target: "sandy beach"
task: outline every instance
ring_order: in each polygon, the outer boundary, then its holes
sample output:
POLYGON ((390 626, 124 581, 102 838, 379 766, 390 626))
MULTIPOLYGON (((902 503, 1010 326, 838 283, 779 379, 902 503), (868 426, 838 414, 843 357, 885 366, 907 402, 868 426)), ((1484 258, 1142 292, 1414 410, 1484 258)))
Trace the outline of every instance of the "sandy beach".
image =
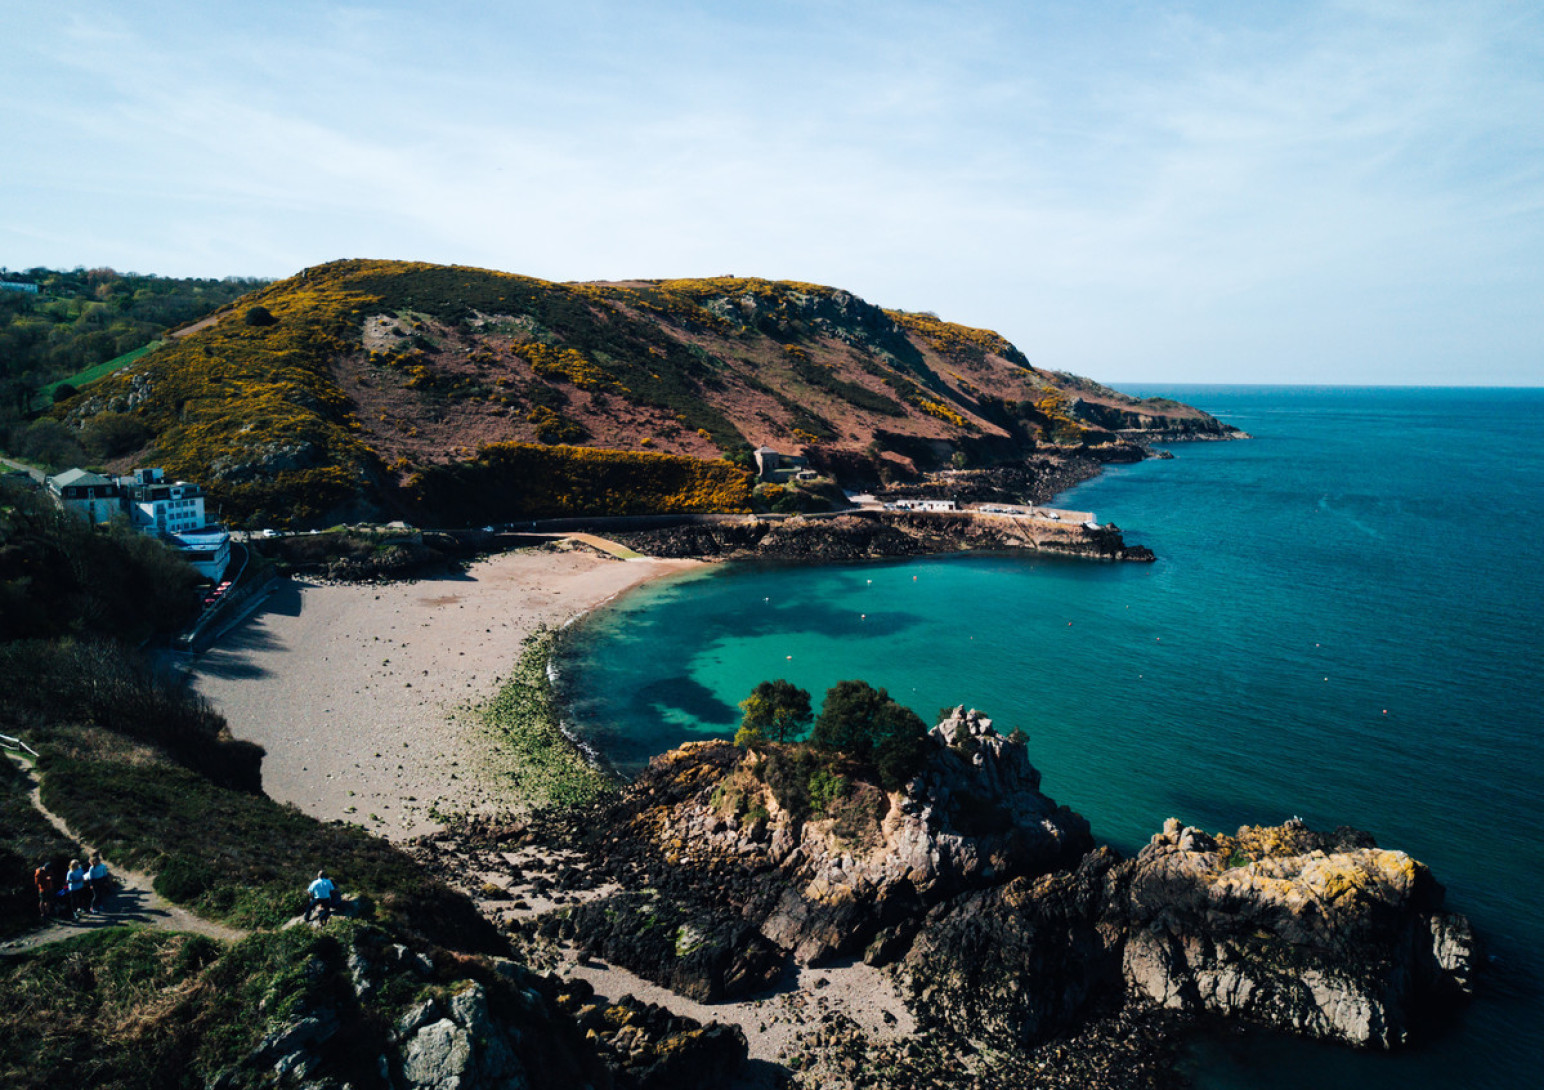
POLYGON ((350 821, 398 841, 440 829, 433 813, 500 812, 514 803, 491 770, 490 742, 466 710, 494 694, 520 655, 522 639, 543 625, 554 627, 647 580, 698 567, 698 562, 645 559, 622 561, 576 547, 570 551, 522 550, 479 561, 464 572, 390 585, 325 585, 299 580, 284 582, 251 617, 225 635, 193 667, 195 686, 215 703, 236 736, 264 746, 263 781, 266 793, 320 819, 350 821))

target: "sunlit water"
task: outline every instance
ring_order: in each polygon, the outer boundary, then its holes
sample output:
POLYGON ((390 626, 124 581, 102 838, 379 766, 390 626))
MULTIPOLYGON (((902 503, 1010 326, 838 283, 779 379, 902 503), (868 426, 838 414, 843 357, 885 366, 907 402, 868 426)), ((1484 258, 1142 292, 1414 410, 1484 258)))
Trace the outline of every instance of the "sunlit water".
POLYGON ((759 680, 784 676, 818 696, 843 677, 880 685, 931 721, 940 707, 964 702, 1027 732, 1048 793, 1087 815, 1099 836, 1129 851, 1171 816, 1216 830, 1299 815, 1314 826, 1358 825, 1427 862, 1486 936, 1496 963, 1486 993, 1448 1034, 1390 1057, 1255 1036, 1202 1043, 1192 1060, 1200 1087, 1297 1087, 1307 1075, 1322 1087, 1531 1086, 1544 1066, 1544 1004, 1538 985, 1544 934, 1540 805, 1544 802, 1544 391, 1181 387, 1145 390, 1193 402, 1257 436, 1250 442, 1176 445, 1174 459, 1116 468, 1057 501, 1117 523, 1161 558, 1152 566, 986 555, 835 566, 737 564, 647 587, 577 627, 562 666, 575 727, 625 769, 685 740, 733 733, 740 701, 759 680))

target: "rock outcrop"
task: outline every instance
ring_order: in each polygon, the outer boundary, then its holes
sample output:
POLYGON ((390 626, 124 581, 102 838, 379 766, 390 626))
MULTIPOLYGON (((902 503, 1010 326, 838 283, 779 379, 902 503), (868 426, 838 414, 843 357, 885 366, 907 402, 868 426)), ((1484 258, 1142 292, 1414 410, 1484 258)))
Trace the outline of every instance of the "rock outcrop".
POLYGON ((1245 432, 1202 413, 1162 412, 1151 411, 1156 407, 1184 409, 1176 403, 1157 400, 1146 411, 1075 397, 1068 402, 1068 413, 1079 420, 1143 442, 1172 441, 1219 440, 1249 438, 1245 432))
POLYGON ((557 1090, 586 1085, 598 1090, 671 1090, 722 1086, 734 1078, 746 1062, 747 1044, 738 1028, 702 1024, 625 996, 614 1003, 598 1005, 588 984, 540 974, 506 958, 477 958, 413 949, 373 926, 354 924, 301 968, 308 985, 299 1004, 241 1060, 209 1081, 211 1090, 230 1090, 253 1085, 338 1090, 351 1086, 378 1086, 401 1090, 557 1090))
POLYGON ((723 743, 692 743, 657 759, 610 814, 592 823, 591 857, 630 890, 656 889, 647 899, 629 892, 593 901, 548 921, 546 929, 682 993, 715 1000, 755 991, 775 978, 786 955, 812 965, 846 954, 884 963, 903 951, 930 909, 965 891, 1068 867, 1093 846, 1087 821, 1043 794, 1023 741, 1002 736, 980 714, 960 708, 930 733, 919 773, 901 790, 889 795, 872 781, 872 773, 844 758, 806 746, 761 745, 744 751, 723 743))
POLYGON ((1026 550, 1098 560, 1152 561, 1153 553, 1145 547, 1127 545, 1120 530, 1112 526, 1091 527, 1026 520, 1019 522, 980 519, 967 512, 933 513, 870 510, 831 516, 795 517, 786 520, 750 517, 737 521, 695 522, 663 529, 611 532, 612 537, 648 555, 677 558, 706 557, 807 560, 824 562, 922 555, 971 549, 992 550, 1026 550))
POLYGON ((1466 992, 1474 954, 1473 937, 1465 920, 1442 910, 1443 891, 1428 869, 1403 852, 1379 849, 1369 835, 1348 829, 1320 835, 1295 821, 1273 828, 1242 828, 1235 837, 1213 837, 1171 819, 1124 871, 1110 909, 1125 925, 1123 973, 1133 992, 1167 1008, 1245 1018, 1309 1036, 1385 1048, 1406 1041, 1414 1008, 1447 992, 1466 992))
MULTIPOLYGON (((989 1046, 1003 1056, 1073 1056, 1096 1085, 1135 1085, 1097 1063, 1098 1046, 1064 1051, 1066 1041, 1123 1040, 1133 1047, 1133 1070, 1152 1071, 1169 1062, 1155 1042, 1201 1016, 1241 1020, 1313 1038, 1369 1048, 1395 1048, 1473 988, 1477 946, 1466 919, 1443 908, 1444 891, 1424 865, 1350 827, 1319 833, 1296 821, 1215 835, 1171 819, 1133 859, 1094 843, 1086 821, 1044 795, 1022 735, 1004 736, 982 714, 954 708, 929 733, 914 775, 892 792, 881 789, 873 768, 807 744, 694 743, 659 757, 620 799, 586 813, 548 814, 504 833, 487 832, 491 857, 512 840, 541 856, 549 844, 583 856, 583 899, 554 892, 556 909, 511 929, 526 936, 563 940, 679 993, 708 1002, 754 995, 778 986, 791 960, 810 965, 855 956, 888 970, 928 1040, 989 1046)), ((842 1070, 922 1071, 927 1058, 863 1044, 844 1031, 842 1070)))
POLYGON ((920 1015, 974 1038, 1021 1046, 1068 1027, 1099 1002, 1127 1001, 1187 1013, 1239 1018, 1311 1037, 1373 1048, 1404 1043, 1422 1010, 1469 991, 1475 957, 1473 935, 1463 917, 1442 911, 1442 890, 1425 867, 1402 852, 1379 849, 1369 835, 1350 829, 1318 834, 1296 822, 1214 836, 1171 820, 1134 859, 1122 861, 1108 848, 1089 854, 1074 871, 1007 885, 959 900, 924 930, 897 974, 920 1015))

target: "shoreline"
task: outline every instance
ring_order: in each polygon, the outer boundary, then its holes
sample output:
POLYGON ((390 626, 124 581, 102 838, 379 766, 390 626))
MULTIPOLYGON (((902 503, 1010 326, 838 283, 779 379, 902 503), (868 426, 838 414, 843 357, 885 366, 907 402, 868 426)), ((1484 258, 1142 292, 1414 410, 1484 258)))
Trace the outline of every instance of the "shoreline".
MULTIPOLYGON (((282 583, 256 610, 227 630, 187 668, 195 686, 226 718, 235 737, 264 746, 263 790, 319 819, 352 823, 399 843, 445 830, 445 817, 510 814, 524 807, 499 754, 501 739, 477 717, 515 673, 527 638, 545 627, 564 639, 573 625, 647 583, 736 559, 815 564, 959 552, 931 539, 916 549, 835 555, 769 556, 748 549, 654 555, 623 561, 579 543, 494 554, 459 571, 387 583, 332 583, 296 577, 282 583)), ((576 734, 564 715, 573 695, 549 658, 548 679, 556 691, 559 727, 568 744, 594 766, 616 773, 611 761, 576 734)), ((1054 555, 1062 549, 1029 549, 1054 555)))
POLYGON ((515 670, 526 638, 541 628, 558 629, 649 581, 704 566, 690 560, 619 560, 582 548, 513 551, 475 562, 464 571, 392 584, 323 584, 301 579, 282 584, 259 609, 226 633, 188 668, 194 685, 226 718, 233 736, 262 745, 264 793, 322 820, 342 820, 399 842, 442 830, 441 815, 506 813, 520 806, 496 759, 497 742, 470 713, 493 699, 515 670))

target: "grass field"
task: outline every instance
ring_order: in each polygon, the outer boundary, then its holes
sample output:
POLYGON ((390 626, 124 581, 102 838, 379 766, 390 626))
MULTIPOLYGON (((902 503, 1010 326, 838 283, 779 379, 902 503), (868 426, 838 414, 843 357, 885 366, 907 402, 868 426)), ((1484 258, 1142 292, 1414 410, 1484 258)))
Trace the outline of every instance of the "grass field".
POLYGON ((159 346, 163 341, 155 340, 146 345, 89 368, 42 388, 34 401, 34 408, 45 408, 52 403, 54 391, 59 386, 67 383, 79 389, 92 382, 136 361, 159 346))

